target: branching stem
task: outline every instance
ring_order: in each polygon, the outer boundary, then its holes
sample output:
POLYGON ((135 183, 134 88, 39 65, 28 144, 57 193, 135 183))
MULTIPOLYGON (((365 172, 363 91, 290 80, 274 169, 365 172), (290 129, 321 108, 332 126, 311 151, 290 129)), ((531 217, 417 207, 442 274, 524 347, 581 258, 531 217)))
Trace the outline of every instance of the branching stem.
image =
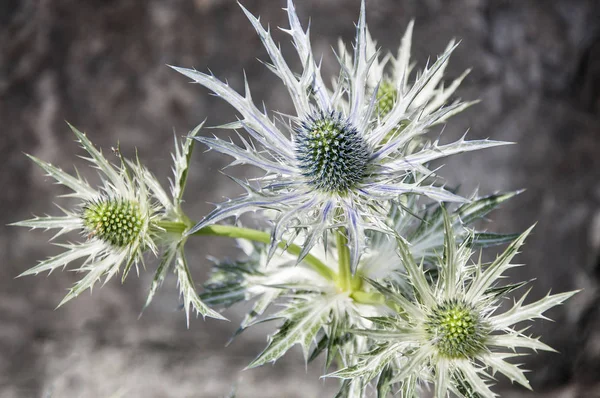
MULTIPOLYGON (((313 255, 309 254, 305 257, 303 261, 321 275, 327 279, 336 283, 342 291, 351 291, 350 297, 357 302, 362 304, 375 305, 386 304, 384 297, 380 293, 374 292, 365 292, 360 290, 361 284, 359 274, 353 277, 350 268, 350 257, 345 232, 342 228, 336 232, 337 243, 339 262, 339 270, 337 274, 318 258, 313 255)), ((270 243, 271 237, 269 233, 249 228, 223 225, 211 225, 201 229, 192 235, 215 236, 246 239, 252 241, 261 242, 266 244, 270 243)), ((160 228, 173 233, 182 234, 190 227, 182 222, 158 221, 155 225, 160 228)), ((285 248, 287 252, 295 256, 299 255, 302 249, 298 246, 294 244, 288 245, 286 241, 282 241, 279 245, 280 248, 285 248)))
MULTIPOLYGON (((193 235, 207 235, 246 239, 252 241, 261 242, 266 244, 270 243, 271 237, 269 233, 249 228, 224 225, 211 225, 203 228, 194 233, 193 235)), ((339 277, 329 267, 314 255, 308 254, 302 261, 311 267, 317 272, 325 278, 331 281, 336 281, 339 277)), ((302 248, 297 245, 282 241, 278 246, 284 249, 291 254, 297 256, 301 253, 302 248)))

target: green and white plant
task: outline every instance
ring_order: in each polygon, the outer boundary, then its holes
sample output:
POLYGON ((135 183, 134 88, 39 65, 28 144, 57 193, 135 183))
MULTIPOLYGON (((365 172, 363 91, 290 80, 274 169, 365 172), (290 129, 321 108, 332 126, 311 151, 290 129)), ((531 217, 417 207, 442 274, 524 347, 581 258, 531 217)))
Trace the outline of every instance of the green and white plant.
POLYGON ((254 105, 247 81, 242 95, 211 74, 177 67, 173 68, 211 90, 236 109, 231 122, 219 128, 236 131, 236 140, 199 135, 201 124, 180 144, 176 141, 170 194, 138 160, 127 160, 115 149, 119 165, 115 167, 78 129, 71 128, 102 179, 100 187, 95 189, 77 173, 69 174, 41 160, 31 157, 47 174, 70 189, 80 204, 59 216, 37 217, 14 225, 58 231, 51 241, 70 231, 80 231, 80 242, 58 244, 66 250, 23 273, 27 276, 72 265, 85 275, 70 291, 60 305, 122 271, 122 281, 147 253, 160 258, 145 306, 170 272, 176 274, 188 323, 190 309, 204 316, 225 319, 218 310, 243 301, 255 302, 234 335, 264 320, 281 320, 263 352, 247 366, 251 368, 276 361, 295 345, 300 345, 307 363, 322 355, 326 364, 325 376, 341 379, 338 397, 398 396, 417 397, 431 385, 436 397, 496 397, 490 386, 497 372, 530 389, 523 369, 509 360, 523 349, 552 350, 515 325, 544 316, 544 312, 568 299, 574 292, 555 294, 525 305, 526 294, 505 311, 499 302, 527 283, 500 283, 531 229, 523 234, 498 234, 475 230, 473 224, 518 192, 466 198, 444 187, 428 163, 447 156, 507 144, 499 141, 462 139, 445 145, 427 138, 430 129, 473 104, 451 99, 466 72, 445 88, 443 74, 455 45, 452 41, 442 55, 428 67, 416 72, 410 58, 412 21, 404 34, 397 54, 383 54, 369 34, 363 0, 352 52, 343 42, 338 46, 339 76, 328 87, 311 48, 308 31, 302 28, 291 0, 286 7, 290 27, 284 30, 291 38, 303 68, 293 71, 270 34, 255 16, 242 7, 269 54, 268 69, 281 79, 294 105, 294 114, 271 114, 254 105), (257 167, 265 173, 249 181, 231 178, 245 189, 245 194, 220 204, 198 223, 192 222, 181 207, 195 141, 234 159, 231 164, 257 167), (192 237, 211 235, 235 238, 241 254, 237 260, 214 259, 213 271, 200 293, 191 277, 184 249, 192 237), (271 226, 262 230, 244 227, 238 217, 250 211, 258 212, 271 226), (490 264, 472 258, 475 252, 506 243, 509 247, 490 264))

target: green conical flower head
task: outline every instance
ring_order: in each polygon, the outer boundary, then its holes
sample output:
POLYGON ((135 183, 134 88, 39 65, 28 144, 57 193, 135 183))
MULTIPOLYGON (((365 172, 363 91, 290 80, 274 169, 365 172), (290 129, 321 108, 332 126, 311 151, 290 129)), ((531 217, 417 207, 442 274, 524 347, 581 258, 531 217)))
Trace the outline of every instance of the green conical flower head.
POLYGON ((486 328, 481 319, 477 311, 471 305, 458 301, 452 300, 441 304, 437 306, 429 317, 426 323, 426 329, 429 335, 440 355, 444 357, 456 359, 463 358, 470 358, 479 353, 484 349, 484 345, 486 333, 486 328))
POLYGON ((140 210, 140 206, 136 202, 128 200, 112 199, 105 199, 89 203, 84 208, 82 215, 83 223, 89 235, 94 236, 103 241, 117 247, 125 247, 131 244, 137 240, 143 227, 144 221, 144 216, 140 210))
POLYGON ((365 176, 371 152, 368 145, 358 131, 338 116, 332 115, 304 122, 298 132, 296 150, 296 156, 304 176, 308 178, 311 185, 325 192, 342 194, 361 182, 365 176))
POLYGON ((378 115, 382 118, 386 116, 393 108, 397 98, 398 94, 395 85, 391 81, 387 80, 382 82, 378 89, 377 94, 377 111, 378 115))

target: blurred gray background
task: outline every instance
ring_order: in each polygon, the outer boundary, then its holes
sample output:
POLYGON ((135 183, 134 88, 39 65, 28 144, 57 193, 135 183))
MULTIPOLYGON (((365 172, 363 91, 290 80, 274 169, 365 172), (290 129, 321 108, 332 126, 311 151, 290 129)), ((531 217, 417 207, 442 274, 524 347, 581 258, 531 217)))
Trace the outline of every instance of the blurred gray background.
MULTIPOLYGON (((305 368, 299 351, 287 356, 272 367, 242 372, 243 367, 263 348, 268 324, 245 334, 225 349, 224 345, 240 320, 242 307, 226 312, 232 323, 196 320, 186 329, 184 313, 179 312, 176 282, 169 277, 150 308, 138 319, 156 263, 150 259, 138 280, 132 273, 123 286, 115 279, 59 309, 53 310, 78 276, 68 272, 14 279, 18 274, 59 249, 46 244, 50 235, 4 225, 37 214, 58 213, 53 201, 68 207, 69 200, 54 197, 67 191, 53 184, 22 153, 30 153, 72 172, 73 165, 90 177, 65 120, 85 131, 105 152, 119 141, 126 155, 132 156, 136 147, 141 159, 164 183, 169 175, 173 130, 180 137, 208 116, 211 125, 235 119, 229 106, 165 66, 169 64, 210 70, 240 89, 243 69, 247 72, 255 100, 264 100, 271 109, 291 111, 291 105, 282 86, 255 58, 267 58, 254 32, 234 0, 0 0, 0 273, 0 397, 225 397, 236 384, 239 397, 327 397, 336 385, 319 381, 320 363, 305 368)), ((474 67, 458 94, 464 99, 483 101, 448 123, 441 141, 455 139, 470 127, 469 137, 517 141, 518 145, 450 158, 441 173, 451 185, 461 181, 465 195, 478 187, 481 194, 524 188, 528 190, 494 213, 485 227, 500 232, 520 232, 537 220, 538 225, 518 260, 528 265, 512 274, 515 279, 537 278, 530 298, 577 288, 586 290, 549 315, 557 322, 538 322, 530 329, 562 353, 546 353, 526 358, 535 394, 501 381, 504 397, 600 397, 600 122, 600 3, 596 0, 368 0, 368 24, 382 47, 396 49, 409 19, 416 18, 413 55, 421 63, 441 52, 452 36, 463 40, 449 64, 448 79, 458 76, 465 68, 474 67)), ((303 23, 311 16, 314 52, 324 54, 325 74, 335 71, 330 47, 341 37, 350 42, 359 7, 359 0, 297 0, 297 7, 303 23)), ((218 171, 228 160, 197 147, 185 209, 196 220, 212 208, 208 203, 239 192, 218 171)), ((210 266, 205 255, 236 256, 230 241, 214 238, 197 238, 188 244, 188 254, 199 284, 210 266)), ((286 26, 283 0, 244 0, 245 6, 273 26, 286 26)), ((287 54, 292 55, 286 36, 277 32, 287 54)))

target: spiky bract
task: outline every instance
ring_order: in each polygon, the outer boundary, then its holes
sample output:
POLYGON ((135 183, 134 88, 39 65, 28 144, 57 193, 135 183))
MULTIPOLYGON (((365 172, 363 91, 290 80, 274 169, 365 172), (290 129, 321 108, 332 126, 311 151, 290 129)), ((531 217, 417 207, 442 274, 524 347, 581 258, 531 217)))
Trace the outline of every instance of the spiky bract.
MULTIPOLYGON (((87 158, 99 171, 102 186, 96 190, 78 174, 72 176, 46 162, 30 156, 50 176, 73 191, 69 196, 77 198, 80 202, 73 210, 63 210, 65 217, 39 217, 14 224, 34 228, 59 230, 54 238, 71 231, 79 231, 83 237, 80 243, 60 244, 68 250, 46 260, 21 275, 29 275, 64 267, 78 260, 84 260, 76 270, 87 273, 69 292, 60 305, 72 299, 104 278, 105 283, 121 270, 124 265, 122 280, 126 277, 130 269, 142 262, 144 253, 149 252, 156 254, 162 250, 162 259, 151 288, 146 305, 150 302, 156 290, 171 267, 175 267, 188 315, 190 306, 203 315, 218 318, 223 317, 203 304, 198 297, 186 263, 183 248, 186 239, 184 233, 191 225, 181 208, 181 199, 185 185, 193 141, 187 139, 182 149, 176 144, 175 164, 174 168, 175 178, 172 188, 172 199, 167 195, 153 175, 139 163, 125 160, 117 148, 116 153, 120 161, 120 166, 112 165, 82 132, 70 126, 78 141, 91 157, 87 158)), ((190 134, 195 135, 201 126, 190 134)))
POLYGON ((414 392, 420 383, 433 383, 436 398, 446 398, 450 392, 465 398, 476 394, 485 398, 492 398, 497 395, 489 387, 495 373, 500 373, 530 389, 524 370, 505 359, 515 356, 516 349, 551 350, 551 348, 514 327, 518 323, 544 317, 544 312, 568 299, 574 292, 551 295, 524 306, 525 294, 510 309, 501 313, 499 301, 522 284, 499 287, 498 282, 506 270, 516 266, 510 263, 532 228, 520 236, 492 263, 486 266, 480 263, 468 264, 472 254, 468 240, 457 245, 450 219, 444 211, 445 238, 443 256, 438 259, 440 273, 432 284, 422 268, 415 263, 409 246, 402 240, 398 241, 399 251, 411 288, 407 293, 371 281, 397 309, 397 315, 376 320, 377 327, 352 332, 368 337, 377 348, 378 355, 365 356, 361 362, 331 374, 336 377, 367 380, 381 378, 381 371, 388 367, 392 369, 388 384, 414 392))
POLYGON ((408 60, 409 40, 403 40, 402 52, 405 56, 395 64, 402 77, 394 82, 396 94, 382 98, 372 84, 373 76, 383 73, 377 69, 382 65, 368 40, 364 1, 357 26, 353 58, 340 53, 340 74, 333 92, 326 86, 312 51, 308 33, 301 26, 292 1, 288 0, 286 9, 291 27, 283 31, 291 36, 302 66, 300 74, 293 72, 269 32, 252 14, 242 7, 265 47, 272 63, 267 66, 286 85, 296 113, 283 116, 283 123, 277 124, 253 103, 247 81, 244 96, 238 93, 212 75, 185 68, 173 68, 208 88, 233 106, 240 114, 239 120, 221 127, 232 129, 245 129, 251 139, 241 138, 243 146, 219 138, 197 137, 205 146, 235 158, 232 164, 246 164, 262 168, 267 175, 253 179, 252 183, 239 181, 246 191, 246 195, 220 204, 189 232, 195 231, 229 217, 237 217, 246 212, 269 209, 277 210, 269 252, 271 257, 286 231, 306 231, 299 260, 304 257, 328 229, 343 227, 346 231, 352 267, 354 271, 366 246, 365 230, 378 230, 393 234, 385 222, 390 203, 407 194, 421 195, 437 201, 467 201, 432 182, 432 173, 426 166, 428 162, 450 155, 505 144, 491 140, 469 141, 462 140, 446 145, 434 143, 416 148, 412 143, 432 126, 465 108, 468 104, 457 102, 445 106, 446 95, 435 96, 453 46, 414 79, 410 77, 411 66, 408 60), (426 101, 433 96, 441 103, 432 108, 432 103, 426 101), (385 116, 376 111, 382 106, 390 108, 385 116), (345 137, 337 142, 339 152, 335 154, 336 138, 343 133, 345 137), (318 145, 329 148, 329 152, 319 151, 318 145))

